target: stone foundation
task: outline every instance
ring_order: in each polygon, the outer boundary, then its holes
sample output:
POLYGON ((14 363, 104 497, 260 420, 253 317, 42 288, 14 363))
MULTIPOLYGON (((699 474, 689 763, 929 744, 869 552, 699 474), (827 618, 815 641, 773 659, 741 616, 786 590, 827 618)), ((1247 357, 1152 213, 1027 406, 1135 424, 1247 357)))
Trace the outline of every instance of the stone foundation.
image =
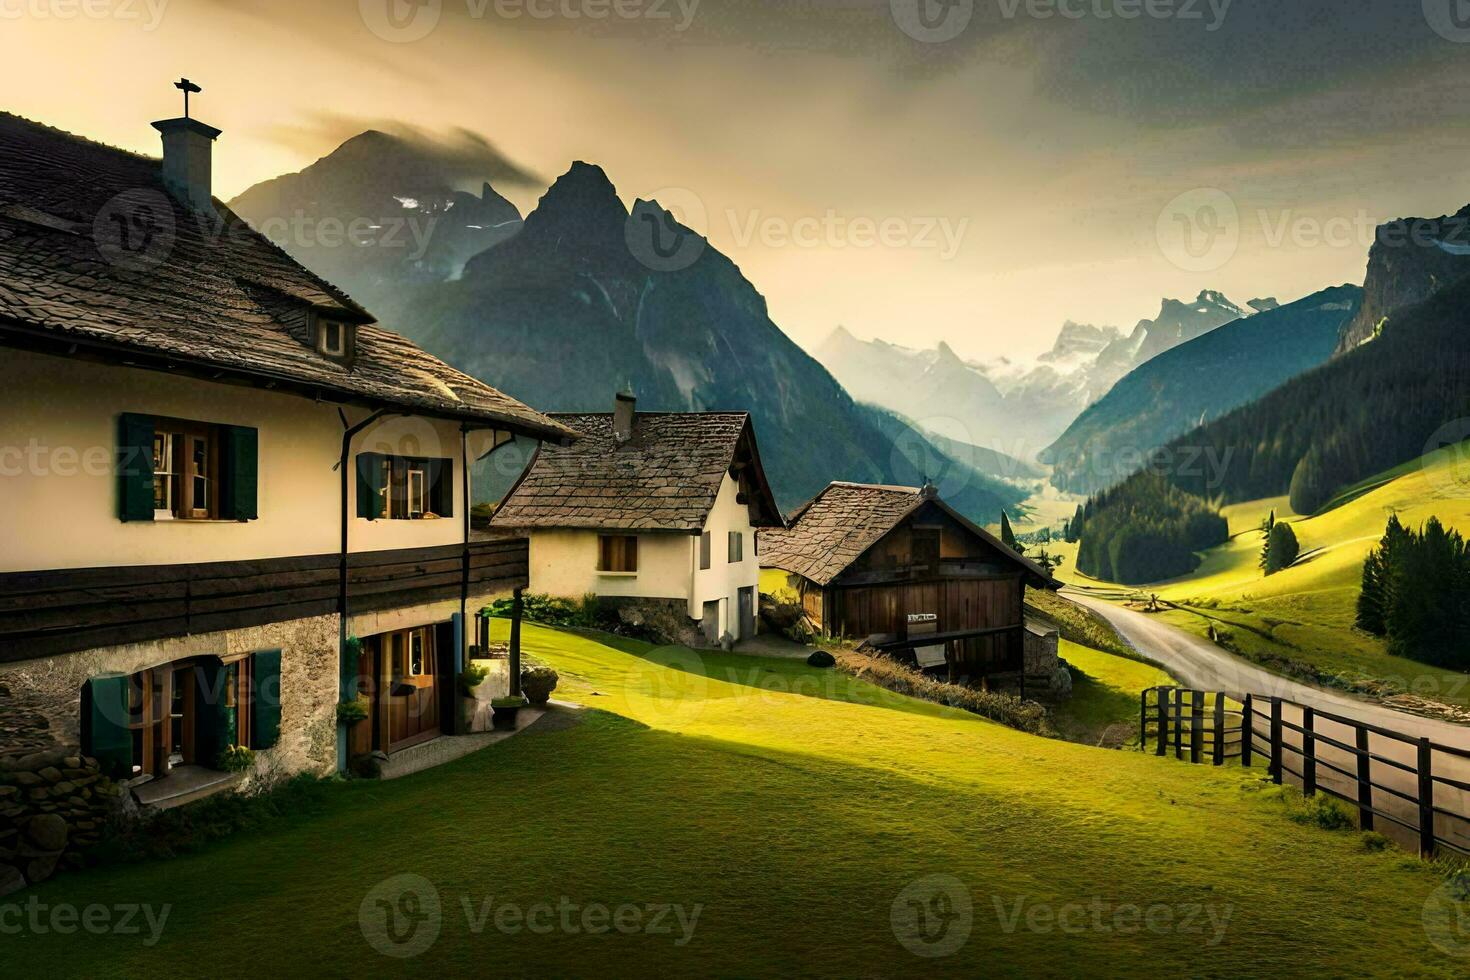
POLYGON ((130 798, 124 787, 101 774, 96 760, 55 750, 0 760, 0 896, 45 880, 61 869, 81 867, 86 863, 85 851, 99 841, 106 823, 130 814, 130 798))

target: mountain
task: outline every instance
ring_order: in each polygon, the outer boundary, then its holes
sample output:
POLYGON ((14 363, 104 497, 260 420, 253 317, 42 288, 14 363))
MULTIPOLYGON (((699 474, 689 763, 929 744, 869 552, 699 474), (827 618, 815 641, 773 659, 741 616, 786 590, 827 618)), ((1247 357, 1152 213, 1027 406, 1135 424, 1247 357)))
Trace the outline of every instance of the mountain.
MULTIPOLYGON (((785 336, 768 315, 766 301, 730 260, 654 202, 636 201, 630 212, 601 168, 580 162, 554 182, 515 233, 470 257, 457 277, 416 265, 345 267, 336 282, 355 294, 382 281, 388 294, 379 310, 385 321, 461 369, 544 411, 609 411, 615 390, 631 384, 641 411, 745 410, 752 413, 769 478, 784 508, 812 497, 832 479, 916 485, 933 476, 951 503, 975 519, 987 522, 1022 499, 1024 492, 950 457, 909 423, 855 401, 820 365, 785 336)), ((336 217, 325 190, 314 199, 313 219, 336 217)), ((490 458, 492 473, 516 469, 514 452, 490 458)), ((322 256, 286 241, 283 247, 310 266, 322 256)), ((362 185, 401 187, 391 179, 371 178, 362 185)))
POLYGON ((1378 227, 1370 252, 1362 308, 1342 332, 1337 352, 1344 353, 1372 340, 1391 325, 1389 320, 1398 310, 1423 302, 1443 287, 1470 273, 1470 205, 1455 215, 1431 219, 1416 218, 1400 219, 1378 227))
POLYGON ((1465 341, 1465 310, 1470 307, 1470 277, 1463 277, 1422 303, 1394 313, 1392 327, 1371 344, 1354 348, 1274 389, 1263 397, 1169 443, 1170 457, 1214 460, 1213 465, 1168 469, 1167 476, 1175 486, 1205 499, 1229 503, 1290 494, 1291 507, 1299 514, 1312 514, 1342 488, 1447 445, 1461 443, 1470 433, 1470 344, 1465 341))
MULTIPOLYGON (((1229 322, 1251 315, 1255 309, 1238 307, 1218 292, 1206 290, 1192 304, 1165 298, 1154 320, 1141 320, 1126 337, 1115 327, 1065 322, 1052 348, 1029 364, 1002 356, 985 363, 965 363, 944 342, 932 350, 916 350, 877 339, 864 343, 839 326, 819 347, 815 355, 853 395, 904 415, 931 429, 925 420, 945 420, 947 434, 957 427, 964 443, 995 450, 1029 464, 1085 410, 1139 364, 1229 322)), ((1275 300, 1255 300, 1266 310, 1275 300)))
POLYGON ((1140 466, 1149 453, 1178 435, 1250 401, 1331 357, 1342 328, 1358 312, 1364 291, 1357 286, 1347 285, 1328 289, 1286 306, 1251 305, 1266 311, 1234 321, 1165 351, 1133 370, 1098 401, 1088 407, 1042 457, 1053 466, 1052 484, 1065 491, 1089 494, 1118 483, 1140 466))
POLYGON ((229 204, 237 213, 311 269, 334 283, 351 284, 354 296, 375 311, 399 305, 404 285, 442 282, 458 275, 469 257, 516 234, 522 222, 518 209, 482 180, 476 194, 458 188, 467 182, 467 164, 428 142, 371 130, 352 138, 301 172, 276 177, 251 187, 229 204))

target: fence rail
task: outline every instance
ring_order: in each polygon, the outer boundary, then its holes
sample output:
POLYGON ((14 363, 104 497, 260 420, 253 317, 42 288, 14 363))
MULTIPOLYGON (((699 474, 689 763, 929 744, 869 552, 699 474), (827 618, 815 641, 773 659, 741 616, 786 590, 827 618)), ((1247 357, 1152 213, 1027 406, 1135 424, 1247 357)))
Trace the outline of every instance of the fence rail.
POLYGON ((1380 830, 1417 846, 1426 857, 1445 849, 1470 857, 1470 750, 1450 746, 1276 697, 1157 686, 1143 691, 1140 698, 1141 747, 1146 751, 1152 738, 1155 754, 1220 766, 1235 758, 1248 768, 1261 756, 1274 783, 1293 782, 1307 795, 1326 794, 1354 807, 1362 830, 1380 830))

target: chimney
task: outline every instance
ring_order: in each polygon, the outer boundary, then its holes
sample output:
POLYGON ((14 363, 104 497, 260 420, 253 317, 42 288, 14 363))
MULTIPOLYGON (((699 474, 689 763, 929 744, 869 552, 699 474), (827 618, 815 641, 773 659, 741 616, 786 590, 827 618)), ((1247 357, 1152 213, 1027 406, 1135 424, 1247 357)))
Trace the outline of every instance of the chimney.
POLYGON ((185 205, 199 211, 208 212, 212 210, 211 168, 212 143, 222 132, 187 116, 173 119, 157 121, 151 125, 162 134, 163 152, 162 174, 165 184, 173 196, 185 205))
POLYGON ((615 397, 615 401, 613 417, 613 434, 616 442, 620 445, 629 441, 632 437, 635 417, 636 397, 630 392, 620 392, 615 397))
POLYGON ((924 484, 920 491, 921 498, 928 500, 933 500, 938 499, 938 491, 936 486, 930 481, 926 479, 924 484))

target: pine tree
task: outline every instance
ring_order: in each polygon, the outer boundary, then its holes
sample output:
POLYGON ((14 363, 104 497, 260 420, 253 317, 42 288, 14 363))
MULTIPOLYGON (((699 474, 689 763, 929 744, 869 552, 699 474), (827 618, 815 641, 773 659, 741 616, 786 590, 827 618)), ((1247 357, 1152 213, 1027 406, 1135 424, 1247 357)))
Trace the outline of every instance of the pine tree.
POLYGON ((1268 540, 1265 571, 1268 576, 1288 567, 1299 557, 1300 551, 1299 542, 1290 524, 1284 521, 1280 521, 1273 524, 1268 540))
POLYGON ((1268 568, 1271 537, 1272 532, 1276 523, 1276 516, 1273 508, 1267 517, 1262 522, 1260 527, 1263 537, 1262 546, 1258 566, 1264 570, 1268 568))

